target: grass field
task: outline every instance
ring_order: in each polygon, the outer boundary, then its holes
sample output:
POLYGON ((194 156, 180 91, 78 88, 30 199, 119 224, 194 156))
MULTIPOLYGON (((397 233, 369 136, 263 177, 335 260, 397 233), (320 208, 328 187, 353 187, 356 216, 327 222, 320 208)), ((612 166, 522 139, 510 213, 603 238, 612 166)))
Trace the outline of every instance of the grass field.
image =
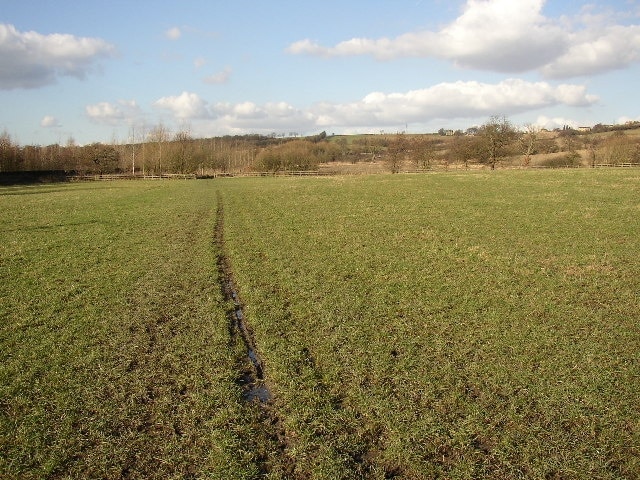
POLYGON ((218 478, 250 478, 257 472, 251 427, 256 413, 241 406, 235 380, 238 349, 230 345, 225 310, 218 283, 213 235, 217 196, 206 182, 167 181, 163 182, 115 182, 2 188, 0 192, 0 316, 2 320, 0 342, 0 470, 2 478, 190 478, 206 472, 218 478))
POLYGON ((510 171, 315 178, 239 178, 202 181, 123 182, 2 188, 0 194, 1 327, 0 360, 1 415, 0 470, 10 478, 183 478, 496 478, 619 479, 640 477, 640 266, 640 171, 626 170, 510 171), (230 341, 226 304, 221 294, 216 264, 221 246, 212 240, 219 201, 224 209, 224 245, 274 400, 265 408, 243 403, 237 382, 242 345, 230 341), (268 433, 277 423, 279 439, 268 433))

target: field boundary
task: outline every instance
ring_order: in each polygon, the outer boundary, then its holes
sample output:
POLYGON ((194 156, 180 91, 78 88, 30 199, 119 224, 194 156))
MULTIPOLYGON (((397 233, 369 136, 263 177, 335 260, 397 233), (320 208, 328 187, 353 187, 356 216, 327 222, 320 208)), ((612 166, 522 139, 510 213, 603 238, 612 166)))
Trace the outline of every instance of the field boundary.
POLYGON ((203 175, 199 175, 196 177, 200 179, 213 178, 236 177, 304 177, 327 176, 335 176, 335 174, 331 172, 323 172, 316 170, 311 170, 309 171, 289 171, 267 172, 219 172, 203 175))
MULTIPOLYGON (((169 174, 146 174, 142 175, 126 173, 114 174, 78 174, 61 171, 23 172, 0 172, 0 185, 7 185, 31 183, 52 183, 68 181, 105 181, 128 180, 153 180, 172 179, 184 180, 247 177, 327 177, 347 175, 360 175, 387 174, 392 173, 383 168, 365 172, 335 169, 331 169, 330 164, 326 164, 327 170, 289 171, 278 171, 274 172, 262 171, 216 172, 204 174, 187 173, 169 174)), ((627 168, 640 168, 640 163, 624 162, 626 163, 602 163, 586 165, 507 165, 497 166, 501 170, 578 169, 627 168)), ((401 174, 424 174, 454 171, 473 171, 490 169, 488 165, 475 163, 467 165, 455 163, 434 165, 427 168, 403 168, 396 173, 401 174)))
POLYGON ((196 179, 196 174, 169 174, 149 175, 147 174, 143 175, 121 174, 93 174, 89 175, 72 175, 68 177, 69 180, 74 181, 102 181, 125 180, 135 180, 142 179, 146 180, 151 179, 196 179))

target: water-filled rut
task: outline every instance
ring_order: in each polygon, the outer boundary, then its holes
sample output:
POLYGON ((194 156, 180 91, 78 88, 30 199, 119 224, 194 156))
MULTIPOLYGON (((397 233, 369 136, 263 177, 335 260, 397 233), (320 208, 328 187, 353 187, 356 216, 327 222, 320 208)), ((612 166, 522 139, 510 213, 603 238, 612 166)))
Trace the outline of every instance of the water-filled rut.
POLYGON ((265 373, 265 366, 258 352, 252 329, 247 321, 237 286, 234 281, 231 265, 225 251, 224 232, 224 210, 221 196, 219 194, 215 231, 215 242, 218 252, 217 264, 220 287, 226 301, 232 303, 232 307, 228 310, 228 322, 230 341, 230 347, 236 349, 238 340, 243 342, 245 354, 238 361, 238 371, 237 382, 242 388, 242 401, 252 413, 247 417, 252 419, 252 433, 245 439, 246 447, 253 452, 253 458, 260 474, 265 475, 274 473, 285 479, 294 477, 295 463, 287 452, 287 441, 282 421, 277 414, 273 396, 266 382, 265 373))
MULTIPOLYGON (((299 447, 300 441, 296 434, 288 436, 284 420, 278 413, 278 407, 284 407, 268 387, 268 372, 256 344, 254 333, 244 311, 239 288, 235 282, 231 263, 226 253, 224 233, 225 212, 221 195, 219 195, 215 231, 215 241, 218 252, 218 274, 221 291, 230 306, 227 314, 230 342, 230 347, 237 351, 241 340, 244 346, 242 357, 238 359, 238 384, 242 386, 242 402, 254 415, 251 437, 247 439, 247 448, 255 453, 256 464, 261 474, 274 474, 277 478, 288 479, 309 478, 316 466, 312 466, 314 455, 321 459, 325 452, 313 445, 299 447), (302 455, 303 461, 297 460, 297 455, 302 455), (297 453, 296 448, 308 449, 297 453)), ((319 460, 336 462, 353 474, 343 478, 377 478, 377 472, 384 474, 380 478, 392 478, 401 474, 398 466, 391 464, 377 464, 375 460, 381 447, 380 433, 377 425, 362 424, 357 430, 345 425, 344 429, 337 427, 333 430, 320 429, 314 434, 317 445, 330 445, 339 435, 343 441, 348 437, 352 437, 344 446, 332 445, 333 460, 319 460)), ((313 384, 314 391, 318 396, 312 400, 319 412, 337 422, 343 417, 341 396, 333 393, 322 381, 322 375, 310 349, 303 347, 300 352, 299 368, 294 372, 313 384)))
POLYGON ((222 291, 226 300, 233 302, 233 307, 229 312, 229 327, 230 339, 233 343, 239 336, 246 347, 246 357, 240 360, 238 383, 243 386, 243 397, 245 401, 265 403, 272 399, 271 393, 265 382, 264 365, 257 351, 253 334, 244 314, 243 307, 233 276, 229 260, 225 253, 224 242, 224 212, 222 202, 218 197, 218 205, 215 232, 215 241, 218 248, 218 270, 222 291))
POLYGON ((230 318, 230 330, 234 335, 238 332, 245 345, 247 353, 245 364, 239 379, 239 383, 244 387, 243 399, 247 401, 269 402, 272 397, 271 393, 265 382, 263 363, 257 352, 254 341, 253 335, 247 325, 242 306, 235 286, 231 277, 225 280, 225 288, 229 293, 229 297, 234 303, 234 308, 230 318))

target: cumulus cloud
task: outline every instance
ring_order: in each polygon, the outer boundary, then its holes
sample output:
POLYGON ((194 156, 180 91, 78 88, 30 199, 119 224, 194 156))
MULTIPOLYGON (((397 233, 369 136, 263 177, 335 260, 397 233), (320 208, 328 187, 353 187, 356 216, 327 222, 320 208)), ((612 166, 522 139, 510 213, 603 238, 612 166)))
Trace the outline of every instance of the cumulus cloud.
POLYGON ((613 16, 584 15, 577 20, 579 28, 564 19, 551 19, 544 16, 541 11, 546 0, 467 0, 462 12, 455 20, 438 31, 425 30, 407 33, 394 38, 353 38, 329 47, 323 46, 309 39, 303 39, 292 44, 286 49, 289 53, 331 57, 336 56, 371 55, 379 59, 386 60, 402 57, 429 57, 445 59, 461 67, 512 73, 539 70, 546 76, 557 78, 591 74, 624 67, 640 59, 640 26, 632 25, 626 26, 613 24, 613 16))
POLYGON ((441 83, 427 88, 395 93, 373 92, 356 101, 344 103, 319 102, 303 110, 285 102, 271 102, 260 104, 249 101, 236 103, 224 102, 209 104, 195 93, 183 92, 180 96, 164 97, 155 102, 156 106, 171 111, 177 121, 194 121, 194 128, 198 128, 198 123, 206 124, 209 131, 225 131, 239 133, 272 131, 277 130, 313 131, 330 127, 346 129, 363 128, 384 128, 407 123, 424 124, 437 120, 484 118, 494 115, 512 115, 555 106, 579 107, 589 107, 598 101, 597 97, 588 93, 585 86, 573 84, 552 85, 546 82, 530 82, 519 79, 508 79, 495 84, 472 81, 466 82, 441 83))
POLYGON ((31 88, 36 88, 55 83, 60 76, 70 76, 82 79, 89 73, 95 69, 96 64, 99 59, 113 55, 116 51, 114 46, 99 38, 78 37, 67 34, 57 34, 44 35, 33 31, 23 32, 17 30, 12 24, 0 24, 0 89, 31 88))
POLYGON ((226 67, 221 71, 206 77, 203 79, 204 83, 215 85, 224 84, 228 82, 230 78, 232 71, 231 67, 226 67))
POLYGON ((564 50, 563 30, 545 19, 540 13, 544 0, 468 0, 463 13, 452 23, 437 32, 431 31, 410 32, 392 39, 388 38, 373 39, 355 38, 340 43, 333 47, 323 47, 307 39, 292 44, 288 49, 289 53, 329 56, 360 55, 370 54, 380 59, 390 59, 398 57, 439 57, 451 60, 460 66, 509 72, 522 72, 545 64, 564 50))
POLYGON ((208 109, 207 102, 200 98, 197 94, 184 91, 178 96, 172 96, 162 97, 153 104, 159 108, 171 111, 176 118, 184 120, 187 119, 207 118, 211 115, 208 109))
POLYGON ((625 116, 621 116, 623 117, 619 117, 616 122, 618 124, 624 124, 630 122, 640 122, 640 116, 634 117, 636 118, 625 116))
POLYGON ((595 30, 587 30, 576 33, 570 35, 570 46, 563 54, 541 69, 544 75, 551 78, 565 78, 582 75, 590 75, 623 68, 640 61, 640 26, 635 25, 627 26, 614 25, 595 30))
POLYGON ((47 115, 42 118, 42 119, 40 123, 40 126, 46 128, 52 128, 61 127, 61 124, 58 119, 53 116, 47 115))
POLYGON ((266 131, 271 131, 275 129, 313 129, 316 122, 313 114, 296 108, 285 102, 268 102, 262 105, 247 101, 235 104, 229 103, 217 103, 213 108, 216 118, 216 124, 238 131, 251 131, 255 132, 266 131))
POLYGON ((178 27, 172 27, 165 31, 165 37, 170 40, 177 40, 181 37, 182 33, 180 28, 178 27))
POLYGON ((376 126, 421 122, 436 119, 468 118, 498 114, 510 115, 557 105, 563 105, 579 107, 591 105, 598 100, 595 96, 588 94, 584 86, 568 84, 553 86, 545 82, 529 82, 518 79, 508 79, 496 84, 490 84, 473 81, 465 82, 442 83, 428 88, 410 91, 405 93, 371 93, 358 102, 343 104, 320 103, 313 108, 320 125, 369 125, 376 126))
POLYGON ((234 117, 237 119, 262 119, 267 117, 266 111, 261 107, 254 103, 249 101, 246 101, 241 103, 233 105, 234 104, 219 104, 215 107, 217 112, 230 117, 234 117))
POLYGON ((533 124, 538 127, 547 129, 551 130, 557 128, 561 128, 565 126, 569 126, 572 128, 579 128, 579 123, 573 120, 562 117, 549 117, 542 115, 537 117, 536 121, 533 124))
POLYGON ((115 103, 105 102, 101 102, 91 105, 85 106, 85 112, 90 119, 95 122, 110 125, 117 125, 125 123, 130 123, 137 119, 141 114, 141 110, 135 100, 120 100, 115 103))

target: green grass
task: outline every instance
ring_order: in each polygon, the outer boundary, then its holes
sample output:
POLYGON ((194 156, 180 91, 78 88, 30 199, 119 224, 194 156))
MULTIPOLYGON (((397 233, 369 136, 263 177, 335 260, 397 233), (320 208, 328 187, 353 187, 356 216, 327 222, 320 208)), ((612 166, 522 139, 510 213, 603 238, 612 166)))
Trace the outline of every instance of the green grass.
POLYGON ((238 349, 230 348, 225 307, 218 284, 213 234, 216 206, 215 192, 208 183, 172 181, 168 182, 122 182, 1 188, 0 193, 0 319, 0 401, 0 468, 3 478, 178 478, 205 474, 230 478, 252 478, 257 471, 250 427, 255 413, 241 406, 235 380, 238 349))
POLYGON ((640 244, 640 177, 637 172, 580 171, 576 172, 514 172, 339 178, 293 181, 289 179, 229 181, 223 188, 230 255, 276 400, 289 440, 289 451, 301 476, 312 478, 381 478, 394 475, 404 478, 631 478, 640 475, 639 284, 637 252, 640 244))
POLYGON ((7 478, 372 478, 505 478, 625 479, 640 477, 640 284, 637 252, 640 246, 640 171, 626 170, 522 171, 317 178, 241 178, 189 181, 88 183, 0 189, 0 470, 7 478), (219 247, 213 240, 218 194, 224 208, 225 247, 274 399, 270 417, 243 403, 236 379, 243 345, 230 342, 226 303, 221 295, 216 264, 219 247), (269 435, 273 422, 284 436, 280 447, 269 435))

